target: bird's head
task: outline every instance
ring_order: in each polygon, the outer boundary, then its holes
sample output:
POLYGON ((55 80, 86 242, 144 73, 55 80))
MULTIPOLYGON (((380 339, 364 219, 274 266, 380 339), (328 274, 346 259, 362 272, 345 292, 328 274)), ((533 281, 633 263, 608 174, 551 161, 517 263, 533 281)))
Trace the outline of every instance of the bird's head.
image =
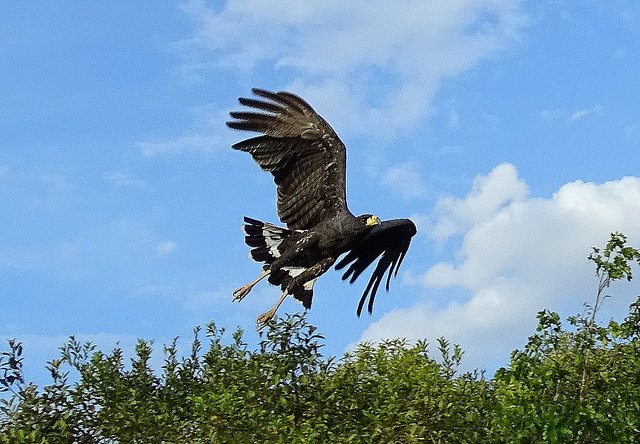
POLYGON ((380 218, 378 216, 369 214, 364 214, 366 215, 359 216, 358 219, 359 219, 363 222, 366 227, 373 227, 380 224, 381 222, 380 218))

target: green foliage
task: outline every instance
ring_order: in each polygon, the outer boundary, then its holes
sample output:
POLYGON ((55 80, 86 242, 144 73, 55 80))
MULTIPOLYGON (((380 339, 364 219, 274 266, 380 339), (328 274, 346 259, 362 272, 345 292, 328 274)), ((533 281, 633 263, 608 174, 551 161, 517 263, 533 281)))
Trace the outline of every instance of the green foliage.
POLYGON ((524 348, 513 352, 508 368, 501 369, 489 380, 480 372, 458 373, 463 351, 442 338, 437 343, 438 360, 431 357, 427 343, 395 340, 376 345, 364 343, 338 360, 321 356, 323 337, 299 314, 274 323, 264 334, 257 350, 249 350, 240 329, 230 334, 210 323, 204 333, 197 327, 189 356, 180 357, 175 340, 164 348, 164 365, 156 372, 149 365, 153 344, 139 340, 134 358, 126 363, 120 348, 106 354, 72 337, 61 349, 60 357, 47 363, 53 383, 41 388, 25 383, 22 373, 22 344, 12 339, 8 350, 0 355, 0 390, 12 395, 0 402, 0 443, 227 443, 250 442, 296 443, 406 443, 425 442, 438 443, 639 442, 640 434, 640 299, 630 307, 629 315, 621 322, 598 325, 594 318, 604 299, 603 292, 614 280, 631 279, 633 262, 640 260, 638 250, 627 246, 625 237, 615 232, 604 250, 594 249, 590 257, 600 279, 595 301, 584 314, 570 317, 566 328, 557 313, 542 311, 538 314, 539 326, 524 348))
POLYGON ((596 274, 603 276, 607 279, 607 282, 626 278, 629 282, 632 278, 631 262, 635 261, 640 264, 640 251, 633 247, 625 245, 627 240, 626 236, 620 233, 612 233, 609 241, 603 251, 596 247, 592 247, 592 252, 588 258, 596 264, 596 274))
POLYGON ((537 333, 532 335, 523 351, 515 351, 512 355, 509 369, 499 369, 494 378, 496 408, 492 430, 494 440, 516 442, 636 442, 640 440, 640 299, 630 306, 629 316, 620 324, 611 321, 605 326, 596 325, 595 318, 604 298, 603 292, 613 281, 632 278, 631 261, 640 261, 640 252, 632 247, 625 246, 626 237, 614 232, 604 251, 594 247, 589 259, 594 262, 599 280, 595 301, 584 314, 568 318, 571 328, 564 330, 557 312, 539 311, 537 333))

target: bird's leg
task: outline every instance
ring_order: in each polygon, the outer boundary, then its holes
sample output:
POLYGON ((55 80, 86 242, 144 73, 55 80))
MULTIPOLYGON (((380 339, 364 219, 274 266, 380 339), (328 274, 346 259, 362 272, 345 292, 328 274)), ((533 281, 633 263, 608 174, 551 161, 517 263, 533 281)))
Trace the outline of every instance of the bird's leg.
POLYGON ((328 270, 332 266, 335 261, 335 258, 329 257, 322 260, 307 269, 299 275, 292 278, 288 285, 288 288, 294 288, 305 284, 317 278, 328 270))
POLYGON ((257 329, 258 331, 265 327, 275 316, 278 309, 285 299, 289 292, 288 290, 307 284, 313 285, 313 281, 331 267, 331 265, 335 262, 335 258, 326 258, 309 268, 299 275, 295 277, 290 281, 288 286, 272 309, 260 315, 257 319, 257 329))
POLYGON ((263 271, 255 280, 237 289, 233 293, 233 301, 241 301, 251 290, 255 285, 271 273, 270 269, 263 271))
POLYGON ((257 331, 259 331, 267 325, 275 316, 278 309, 281 305, 285 299, 288 294, 289 293, 285 290, 282 294, 277 302, 271 309, 257 317, 257 331))

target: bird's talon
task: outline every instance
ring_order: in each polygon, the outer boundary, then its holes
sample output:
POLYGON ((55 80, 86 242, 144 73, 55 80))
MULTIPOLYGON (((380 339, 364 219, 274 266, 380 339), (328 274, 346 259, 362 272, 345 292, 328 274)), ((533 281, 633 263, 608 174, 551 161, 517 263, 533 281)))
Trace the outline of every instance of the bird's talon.
POLYGON ((250 291, 252 287, 249 285, 245 285, 233 291, 233 301, 241 301, 250 291))
POLYGON ((256 323, 257 324, 256 331, 260 331, 261 330, 266 326, 273 320, 275 313, 271 312, 273 311, 269 311, 262 314, 257 318, 256 323))

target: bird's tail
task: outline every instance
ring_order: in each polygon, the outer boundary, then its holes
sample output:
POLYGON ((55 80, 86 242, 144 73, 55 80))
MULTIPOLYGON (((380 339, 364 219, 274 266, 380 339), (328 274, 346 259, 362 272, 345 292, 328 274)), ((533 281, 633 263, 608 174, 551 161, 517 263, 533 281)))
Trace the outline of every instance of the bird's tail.
MULTIPOLYGON (((248 217, 244 217, 245 242, 251 249, 250 254, 253 260, 264 263, 263 269, 267 270, 272 263, 282 254, 282 242, 288 238, 294 232, 291 230, 253 219, 248 217)), ((269 278, 269 282, 274 285, 280 286, 283 291, 286 290, 296 299, 302 303, 305 308, 310 308, 312 303, 314 279, 299 286, 289 288, 289 284, 292 279, 304 272, 306 268, 299 266, 285 266, 272 272, 269 278)))
POLYGON ((279 247, 284 240, 292 234, 291 230, 253 219, 248 217, 244 217, 245 242, 251 249, 250 254, 253 260, 265 263, 265 270, 268 265, 272 264, 281 254, 279 247))

